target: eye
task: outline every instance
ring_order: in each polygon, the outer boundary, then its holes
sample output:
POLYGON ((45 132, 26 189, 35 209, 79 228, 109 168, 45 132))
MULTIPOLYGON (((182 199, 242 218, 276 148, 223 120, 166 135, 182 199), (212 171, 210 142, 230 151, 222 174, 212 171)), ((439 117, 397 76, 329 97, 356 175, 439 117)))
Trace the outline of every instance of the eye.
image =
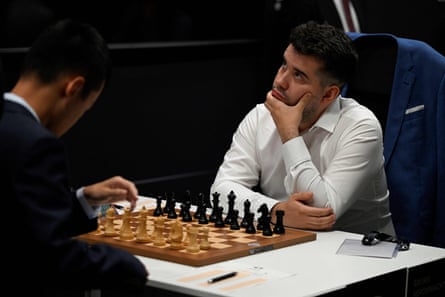
POLYGON ((304 78, 304 74, 300 71, 295 71, 294 76, 296 78, 300 80, 302 80, 304 78))

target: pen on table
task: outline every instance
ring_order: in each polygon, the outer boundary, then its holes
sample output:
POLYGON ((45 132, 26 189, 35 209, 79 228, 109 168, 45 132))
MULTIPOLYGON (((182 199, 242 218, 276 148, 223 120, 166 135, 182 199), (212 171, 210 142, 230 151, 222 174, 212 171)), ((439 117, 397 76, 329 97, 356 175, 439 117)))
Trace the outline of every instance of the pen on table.
POLYGON ((214 283, 237 275, 237 272, 231 272, 221 275, 215 277, 208 280, 208 283, 214 283))

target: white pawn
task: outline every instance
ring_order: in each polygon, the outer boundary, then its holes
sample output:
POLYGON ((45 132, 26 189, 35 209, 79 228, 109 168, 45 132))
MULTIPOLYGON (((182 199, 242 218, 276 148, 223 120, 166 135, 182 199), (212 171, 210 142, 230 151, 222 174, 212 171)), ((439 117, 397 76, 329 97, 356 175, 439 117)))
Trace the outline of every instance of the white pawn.
POLYGON ((136 241, 139 242, 149 242, 150 240, 150 236, 148 235, 147 228, 147 209, 143 206, 140 212, 139 223, 136 232, 136 241))
POLYGON ((187 251, 192 253, 196 253, 200 251, 200 247, 198 243, 198 237, 197 239, 198 233, 198 228, 196 227, 190 227, 188 230, 188 236, 189 240, 188 244, 186 248, 187 251))
POLYGON ((164 227, 164 218, 162 217, 157 217, 154 223, 153 240, 154 245, 158 246, 162 246, 166 244, 166 243, 165 239, 163 235, 164 227))
POLYGON ((201 228, 202 234, 200 242, 200 249, 205 250, 211 249, 210 248, 210 244, 208 238, 209 232, 209 228, 207 227, 203 227, 201 228))

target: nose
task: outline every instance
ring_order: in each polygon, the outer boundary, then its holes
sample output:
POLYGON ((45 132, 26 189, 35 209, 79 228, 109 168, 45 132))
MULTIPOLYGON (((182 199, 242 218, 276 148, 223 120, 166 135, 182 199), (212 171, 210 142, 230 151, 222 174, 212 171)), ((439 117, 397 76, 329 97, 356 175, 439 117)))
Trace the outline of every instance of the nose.
POLYGON ((280 67, 275 77, 275 85, 278 86, 283 89, 287 89, 289 84, 288 85, 289 73, 286 68, 282 67, 280 67))

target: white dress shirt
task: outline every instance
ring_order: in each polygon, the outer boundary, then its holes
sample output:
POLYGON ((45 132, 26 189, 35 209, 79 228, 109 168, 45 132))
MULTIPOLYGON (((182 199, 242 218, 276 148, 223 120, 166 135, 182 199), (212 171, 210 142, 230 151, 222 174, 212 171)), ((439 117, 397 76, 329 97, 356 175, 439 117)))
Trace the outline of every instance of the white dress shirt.
POLYGON ((265 202, 270 209, 279 201, 285 201, 292 193, 306 191, 314 192, 312 205, 319 207, 332 207, 337 217, 335 229, 362 233, 375 230, 394 234, 389 207, 388 192, 384 167, 382 132, 379 121, 371 111, 350 98, 338 97, 327 109, 314 126, 301 136, 292 139, 283 144, 270 113, 263 104, 259 104, 250 111, 243 120, 234 134, 231 146, 225 155, 211 189, 211 193, 218 192, 221 206, 227 211, 227 196, 232 190, 237 197, 235 201, 235 207, 243 216, 244 202, 247 198, 251 203, 251 210, 258 217, 257 209, 265 202), (250 189, 259 185, 261 193, 250 189))

